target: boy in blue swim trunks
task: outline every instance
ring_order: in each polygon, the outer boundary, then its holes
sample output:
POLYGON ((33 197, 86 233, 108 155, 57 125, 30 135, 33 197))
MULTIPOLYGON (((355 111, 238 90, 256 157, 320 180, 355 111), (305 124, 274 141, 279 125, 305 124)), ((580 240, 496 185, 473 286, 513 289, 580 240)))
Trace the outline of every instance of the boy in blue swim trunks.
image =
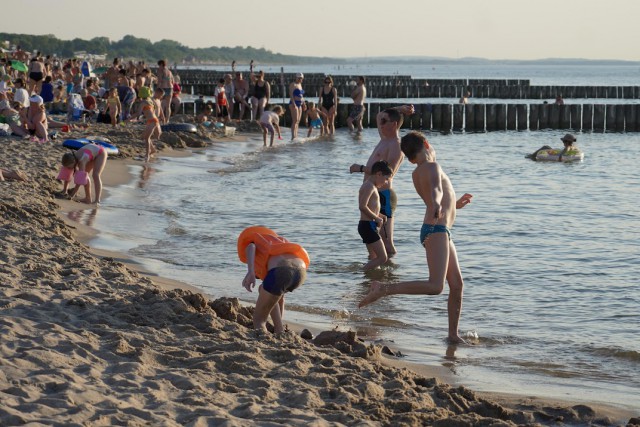
POLYGON ((307 137, 310 137, 312 133, 314 128, 319 129, 320 131, 320 135, 323 136, 325 132, 325 130, 323 122, 327 117, 325 113, 319 110, 314 102, 307 102, 307 114, 308 130, 307 137))
POLYGON ((365 271, 375 268, 385 263, 388 258, 384 243, 380 235, 379 230, 386 221, 386 216, 380 213, 381 203, 378 189, 388 183, 393 172, 386 161, 378 161, 372 165, 371 174, 364 182, 359 191, 359 209, 361 213, 358 228, 358 232, 366 245, 369 255, 369 261, 364 266, 365 271))
POLYGON ((462 307, 463 281, 454 244, 450 237, 450 231, 455 221, 456 211, 471 202, 472 195, 466 194, 456 201, 456 195, 450 180, 436 161, 435 151, 424 136, 418 132, 411 132, 401 138, 401 150, 416 167, 412 175, 415 189, 427 206, 420 235, 420 243, 425 247, 430 279, 387 284, 373 281, 369 292, 360 303, 359 308, 369 304, 385 296, 399 294, 416 294, 437 295, 443 292, 445 280, 448 282, 450 290, 448 302, 448 313, 449 325, 448 340, 452 343, 460 343, 465 341, 458 335, 458 326, 462 307))

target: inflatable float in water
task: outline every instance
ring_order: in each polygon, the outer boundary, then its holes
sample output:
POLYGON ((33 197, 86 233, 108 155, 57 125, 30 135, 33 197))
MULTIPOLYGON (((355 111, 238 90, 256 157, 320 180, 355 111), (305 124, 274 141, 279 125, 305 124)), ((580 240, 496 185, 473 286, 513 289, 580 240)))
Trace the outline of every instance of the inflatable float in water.
POLYGON ((557 162, 560 161, 565 162, 582 161, 584 158, 584 152, 578 149, 570 150, 563 154, 560 160, 560 155, 563 150, 561 149, 544 149, 537 152, 535 158, 536 161, 553 161, 557 162))
POLYGON ((161 131, 166 132, 170 131, 173 132, 182 132, 197 133, 197 128, 194 124, 186 123, 173 123, 169 124, 161 125, 161 131))
POLYGON ((68 139, 63 142, 62 147, 69 148, 75 150, 79 149, 85 145, 91 143, 104 147, 107 154, 112 155, 116 155, 119 153, 119 149, 114 145, 107 142, 95 139, 81 138, 77 139, 68 139))

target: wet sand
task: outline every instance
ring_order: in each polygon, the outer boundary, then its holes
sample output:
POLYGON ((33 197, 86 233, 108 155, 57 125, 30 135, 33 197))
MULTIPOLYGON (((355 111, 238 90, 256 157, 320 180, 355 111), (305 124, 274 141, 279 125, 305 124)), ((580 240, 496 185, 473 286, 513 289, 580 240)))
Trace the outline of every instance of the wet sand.
MULTIPOLYGON (((559 423, 581 425, 623 425, 638 414, 609 406, 576 404, 523 396, 478 393, 442 382, 442 370, 423 366, 405 365, 381 355, 381 348, 361 342, 352 332, 316 331, 314 339, 302 339, 299 325, 279 336, 256 334, 250 327, 251 309, 232 299, 206 297, 193 287, 136 270, 139 266, 121 254, 92 250, 84 244, 94 231, 65 219, 64 209, 78 209, 78 202, 55 199, 54 193, 62 187, 56 180, 59 157, 67 150, 58 145, 42 145, 8 137, 0 137, 0 168, 24 170, 30 178, 29 182, 0 181, 0 338, 0 426, 30 423, 69 425, 319 425, 546 425, 559 423)), ((113 129, 105 125, 95 125, 85 134, 105 137, 118 145, 121 155, 108 161, 104 188, 129 181, 124 162, 144 152, 137 127, 113 129)), ((171 145, 181 146, 170 134, 171 145)), ((82 134, 70 133, 63 137, 78 137, 82 134)))

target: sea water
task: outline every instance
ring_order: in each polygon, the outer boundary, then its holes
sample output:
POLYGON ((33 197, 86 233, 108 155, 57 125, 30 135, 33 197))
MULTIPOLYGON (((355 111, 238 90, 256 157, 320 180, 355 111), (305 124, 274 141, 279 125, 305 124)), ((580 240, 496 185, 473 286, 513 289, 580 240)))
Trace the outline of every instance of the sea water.
POLYGON ((448 347, 445 340, 447 333, 446 291, 441 296, 393 296, 360 310, 356 308, 373 279, 392 282, 428 278, 425 255, 418 238, 425 207, 412 188, 412 164, 404 162, 393 182, 399 197, 394 238, 399 253, 381 270, 366 274, 361 269, 367 254, 356 229, 359 218, 357 196, 363 175, 348 173, 350 163, 364 163, 379 139, 376 130, 366 130, 359 136, 340 129, 334 137, 287 142, 277 141, 274 148, 263 148, 260 136, 244 142, 219 142, 189 157, 161 158, 149 164, 131 165, 136 180, 114 189, 91 221, 101 232, 91 245, 123 251, 160 275, 193 284, 213 297, 227 296, 253 302, 256 296, 240 286, 247 268, 237 260, 236 237, 245 227, 262 223, 306 247, 312 260, 305 286, 287 296, 287 304, 321 327, 349 329, 400 350, 408 361, 448 366, 463 384, 483 390, 508 391, 637 406, 640 401, 640 363, 638 265, 640 231, 636 211, 640 185, 636 161, 640 154, 640 136, 633 134, 577 134, 578 144, 586 153, 584 162, 575 163, 542 163, 523 158, 542 145, 560 146, 561 132, 503 132, 472 134, 428 134, 443 169, 448 173, 459 195, 470 192, 474 202, 460 210, 452 232, 465 281, 464 303, 459 332, 473 345, 448 347))
MULTIPOLYGON (((447 346, 447 290, 440 296, 392 296, 362 309, 355 308, 373 280, 396 281, 428 278, 424 252, 418 240, 425 207, 414 191, 411 178, 413 166, 405 161, 393 182, 399 198, 395 227, 396 256, 380 270, 366 274, 361 271, 368 253, 357 232, 357 194, 363 175, 347 173, 350 163, 365 163, 379 138, 374 128, 357 135, 340 129, 333 138, 276 141, 276 148, 263 148, 260 136, 244 141, 217 142, 186 157, 159 158, 147 165, 140 163, 129 166, 135 178, 129 184, 109 189, 109 196, 98 210, 78 209, 69 216, 100 230, 91 246, 121 251, 157 274, 192 284, 213 297, 230 296, 253 304, 257 293, 249 293, 240 285, 247 268, 237 258, 236 237, 245 227, 262 223, 306 247, 312 259, 306 284, 287 296, 288 318, 321 328, 353 329, 369 339, 400 350, 408 361, 448 367, 459 382, 475 389, 602 402, 634 408, 640 408, 640 298, 638 261, 640 232, 637 210, 640 190, 637 161, 640 156, 640 134, 579 133, 577 143, 586 153, 582 163, 542 163, 523 158, 544 144, 560 148, 563 131, 426 134, 459 195, 470 192, 474 201, 459 212, 452 233, 466 285, 459 332, 471 345, 447 346)), ((568 85, 636 85, 640 68, 633 66, 431 66, 336 66, 304 66, 303 72, 322 71, 335 74, 403 74, 429 78, 530 78, 531 84, 568 85)))

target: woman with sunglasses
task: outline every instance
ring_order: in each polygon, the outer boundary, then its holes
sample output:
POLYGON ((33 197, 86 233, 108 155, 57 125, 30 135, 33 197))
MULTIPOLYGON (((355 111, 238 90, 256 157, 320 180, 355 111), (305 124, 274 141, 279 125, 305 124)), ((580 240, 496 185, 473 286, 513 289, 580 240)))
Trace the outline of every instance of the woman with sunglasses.
POLYGON ((324 133, 328 135, 333 135, 335 132, 335 118, 338 100, 337 91, 333 84, 333 80, 331 76, 326 76, 324 80, 324 85, 320 90, 320 96, 318 104, 320 107, 320 111, 326 114, 326 120, 324 126, 324 133))
POLYGON ((304 100, 304 91, 302 88, 302 82, 305 76, 301 73, 296 73, 296 80, 290 84, 289 88, 290 100, 289 107, 291 114, 292 123, 291 124, 291 140, 297 138, 299 124, 302 116, 303 111, 306 107, 304 100))

